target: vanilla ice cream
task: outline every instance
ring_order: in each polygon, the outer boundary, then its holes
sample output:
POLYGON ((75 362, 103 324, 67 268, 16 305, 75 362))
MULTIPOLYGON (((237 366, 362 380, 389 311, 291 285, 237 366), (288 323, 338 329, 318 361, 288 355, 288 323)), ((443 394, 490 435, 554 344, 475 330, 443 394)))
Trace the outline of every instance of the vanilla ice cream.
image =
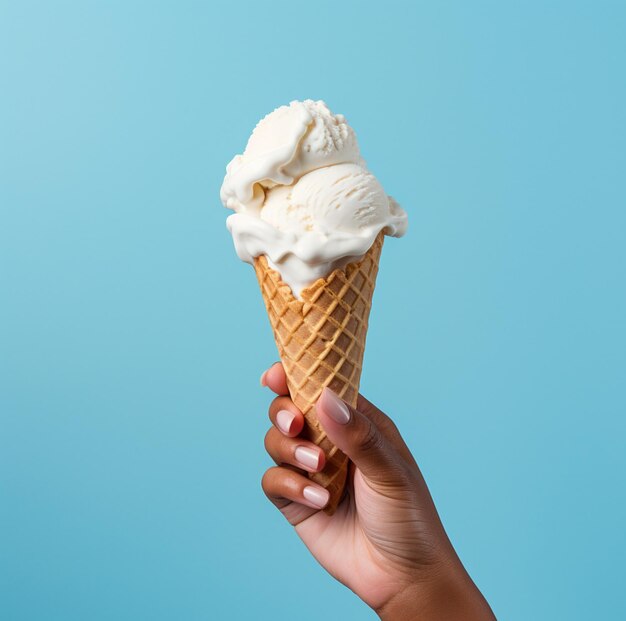
POLYGON ((360 259, 368 250, 380 231, 393 236, 402 236, 407 228, 407 215, 394 200, 387 196, 379 182, 367 169, 361 157, 355 134, 342 115, 333 115, 324 102, 307 100, 280 107, 262 119, 254 130, 242 155, 238 155, 229 163, 221 191, 221 199, 225 206, 235 211, 227 220, 239 257, 250 264, 258 255, 266 255, 269 263, 298 297, 302 289, 348 263, 360 259))

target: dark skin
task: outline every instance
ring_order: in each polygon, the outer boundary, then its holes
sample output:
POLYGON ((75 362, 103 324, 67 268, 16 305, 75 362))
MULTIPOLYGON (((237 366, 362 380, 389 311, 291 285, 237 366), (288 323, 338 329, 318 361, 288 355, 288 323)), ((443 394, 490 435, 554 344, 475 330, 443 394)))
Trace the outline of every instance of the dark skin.
POLYGON ((262 375, 261 383, 277 394, 268 411, 272 424, 265 438, 266 449, 277 465, 267 470, 262 481, 264 492, 292 525, 311 553, 330 574, 353 591, 385 621, 493 621, 495 617, 488 604, 467 573, 449 541, 424 480, 412 455, 392 420, 360 395, 356 410, 348 406, 326 388, 316 406, 317 415, 328 436, 351 460, 346 494, 334 515, 328 516, 321 510, 328 500, 327 492, 307 478, 306 473, 323 469, 325 457, 320 448, 299 437, 304 425, 304 418, 290 399, 284 371, 280 363, 276 363, 262 375))

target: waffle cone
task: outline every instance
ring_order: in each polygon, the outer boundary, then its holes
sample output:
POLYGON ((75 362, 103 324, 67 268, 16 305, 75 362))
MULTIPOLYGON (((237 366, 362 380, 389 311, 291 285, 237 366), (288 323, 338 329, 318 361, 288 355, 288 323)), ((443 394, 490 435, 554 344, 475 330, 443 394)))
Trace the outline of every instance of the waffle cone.
POLYGON ((334 513, 343 495, 348 471, 348 458, 329 440, 318 421, 315 411, 315 405, 323 389, 327 386, 351 405, 356 407, 370 309, 384 236, 381 232, 367 253, 360 261, 349 264, 343 269, 333 271, 327 278, 320 279, 302 291, 300 300, 295 298, 290 288, 282 280, 279 273, 269 267, 265 255, 255 259, 254 266, 286 376, 291 398, 305 416, 305 427, 302 435, 322 448, 326 456, 326 464, 322 472, 309 474, 309 478, 329 491, 330 499, 324 511, 330 515, 334 513))

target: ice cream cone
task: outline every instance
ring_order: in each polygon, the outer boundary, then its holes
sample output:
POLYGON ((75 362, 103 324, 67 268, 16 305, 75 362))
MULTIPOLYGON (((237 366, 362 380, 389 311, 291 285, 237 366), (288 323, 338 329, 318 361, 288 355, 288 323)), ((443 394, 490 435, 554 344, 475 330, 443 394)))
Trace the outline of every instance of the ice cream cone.
POLYGON ((330 442, 318 421, 314 407, 324 387, 329 387, 350 405, 356 406, 370 309, 384 237, 382 231, 363 258, 318 280, 301 292, 301 299, 295 298, 290 288, 282 280, 279 273, 269 267, 265 256, 257 257, 253 262, 278 349, 286 374, 291 397, 294 403, 305 416, 304 436, 322 448, 326 455, 326 464, 322 472, 309 474, 309 478, 329 491, 330 499, 324 511, 330 515, 334 513, 342 497, 348 472, 348 458, 330 442))

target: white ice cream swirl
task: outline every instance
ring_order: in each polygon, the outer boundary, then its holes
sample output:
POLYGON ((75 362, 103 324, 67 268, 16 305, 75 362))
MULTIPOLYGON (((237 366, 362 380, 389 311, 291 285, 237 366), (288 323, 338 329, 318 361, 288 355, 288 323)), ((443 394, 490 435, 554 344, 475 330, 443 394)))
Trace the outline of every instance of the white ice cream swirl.
POLYGON ((227 220, 239 258, 251 264, 256 256, 266 255, 270 265, 280 273, 284 282, 290 286, 295 296, 299 296, 301 290, 332 271, 360 258, 368 251, 379 232, 398 237, 406 233, 407 215, 394 200, 386 195, 381 185, 367 169, 360 155, 356 136, 342 115, 333 115, 322 101, 307 100, 280 107, 260 121, 251 136, 243 154, 237 156, 229 163, 221 191, 221 199, 225 206, 236 211, 227 220))

